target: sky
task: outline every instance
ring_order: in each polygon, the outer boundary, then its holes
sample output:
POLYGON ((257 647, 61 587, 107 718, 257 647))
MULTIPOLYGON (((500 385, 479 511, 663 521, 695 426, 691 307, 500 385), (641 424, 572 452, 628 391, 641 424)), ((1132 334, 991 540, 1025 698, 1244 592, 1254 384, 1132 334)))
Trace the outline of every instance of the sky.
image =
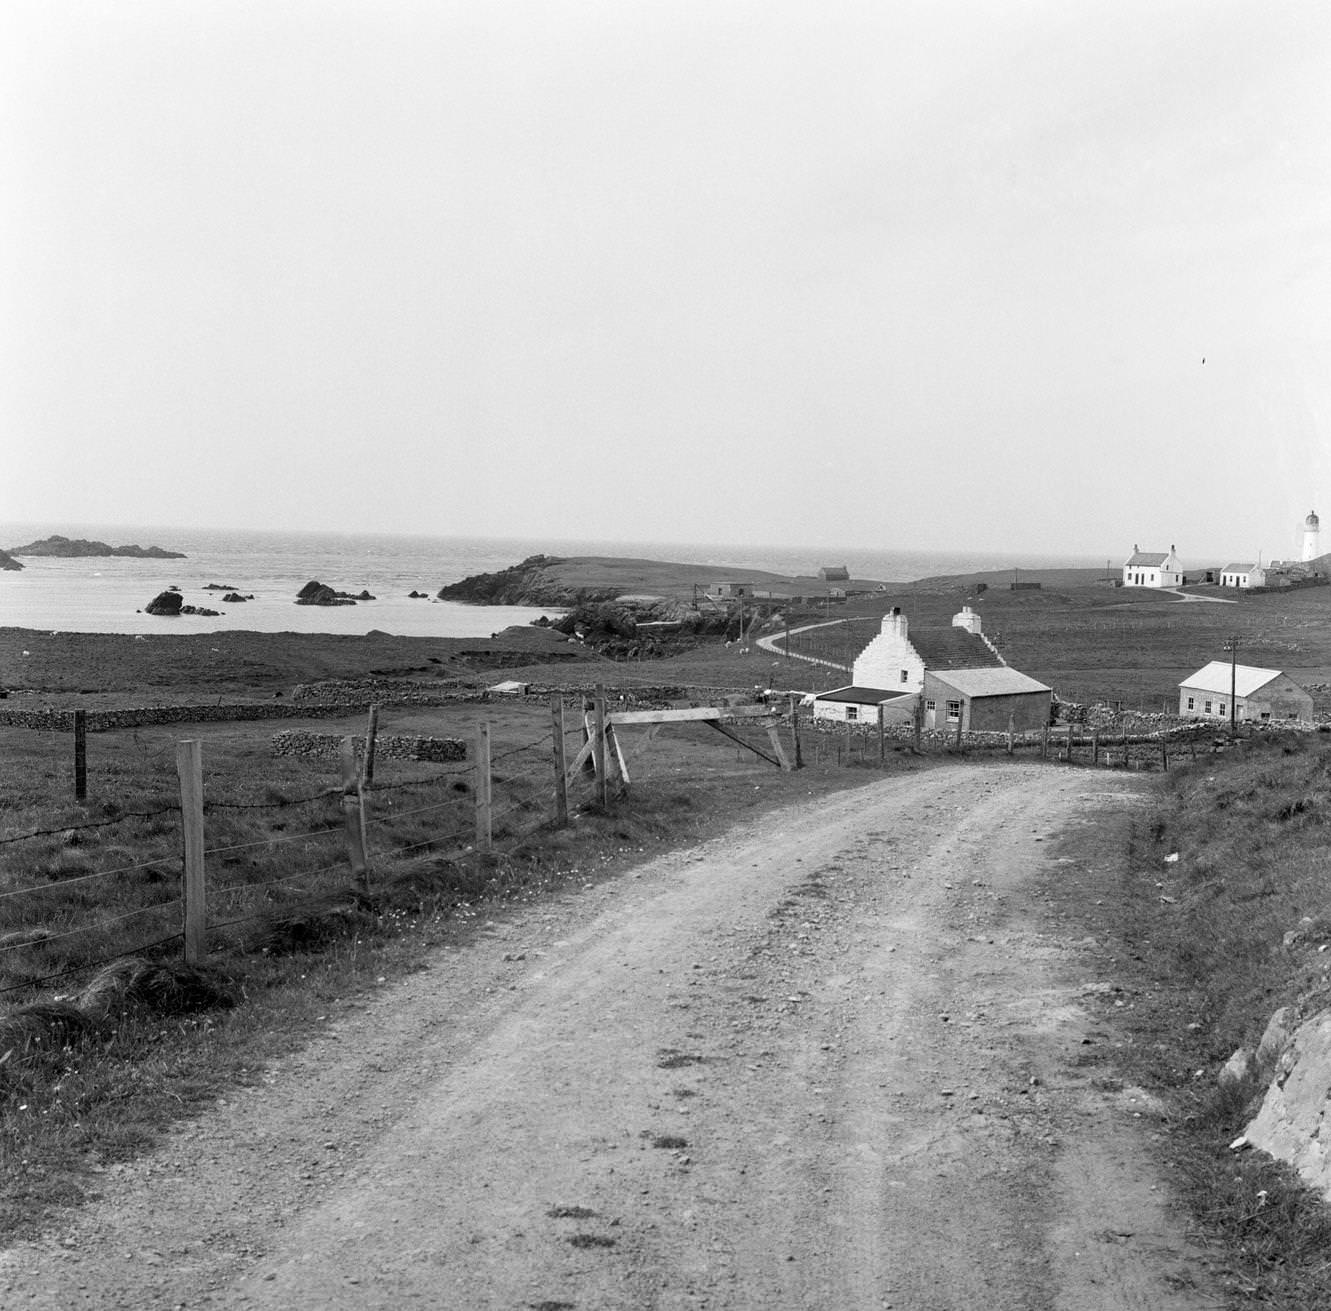
POLYGON ((7 0, 0 10, 0 423, 5 453, 0 520, 720 542, 793 542, 889 549, 1019 551, 1123 558, 1133 548, 1288 559, 1307 511, 1331 512, 1331 6, 1309 0, 652 0, 7 0))

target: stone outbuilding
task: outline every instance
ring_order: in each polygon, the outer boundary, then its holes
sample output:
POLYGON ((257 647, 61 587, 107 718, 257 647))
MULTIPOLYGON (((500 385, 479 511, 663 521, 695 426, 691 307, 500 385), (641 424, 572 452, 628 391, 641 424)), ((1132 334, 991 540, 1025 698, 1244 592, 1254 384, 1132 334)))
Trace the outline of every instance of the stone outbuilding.
POLYGON ((1123 567, 1123 585, 1136 587, 1169 588, 1182 586, 1184 581, 1183 569, 1172 544, 1168 553, 1143 552, 1134 544, 1133 553, 1123 567))
POLYGON ((1232 696, 1235 720, 1247 722, 1309 721, 1313 714, 1313 702, 1310 694, 1282 671, 1232 664, 1226 661, 1212 661, 1180 684, 1179 715, 1187 718, 1229 721, 1232 696))

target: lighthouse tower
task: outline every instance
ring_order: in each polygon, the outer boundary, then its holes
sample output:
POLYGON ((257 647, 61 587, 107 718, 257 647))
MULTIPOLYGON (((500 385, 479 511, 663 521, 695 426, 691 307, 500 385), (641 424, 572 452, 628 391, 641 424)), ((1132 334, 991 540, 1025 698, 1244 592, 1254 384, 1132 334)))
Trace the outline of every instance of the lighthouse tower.
POLYGON ((1305 562, 1310 561, 1318 557, 1321 553, 1319 541, 1319 518, 1315 511, 1308 514, 1303 524, 1301 560, 1305 562))

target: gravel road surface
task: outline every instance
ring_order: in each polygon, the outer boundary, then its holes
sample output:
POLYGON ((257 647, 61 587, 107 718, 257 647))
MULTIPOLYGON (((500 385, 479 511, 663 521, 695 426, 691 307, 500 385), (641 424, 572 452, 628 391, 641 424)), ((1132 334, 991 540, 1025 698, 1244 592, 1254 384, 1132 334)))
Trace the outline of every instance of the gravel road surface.
POLYGON ((495 1308, 564 1311, 658 1308, 908 1308, 912 1311, 1185 1311, 1218 1307, 1202 1253, 1189 1246, 1152 1159, 1153 1102, 1082 1059, 1088 1046, 1111 1040, 1085 1007, 1108 984, 1048 910, 1056 836, 1122 819, 1140 799, 1132 777, 1009 763, 926 770, 790 807, 691 849, 652 860, 619 879, 499 915, 465 946, 433 953, 422 971, 332 1015, 329 1029, 138 1162, 107 1172, 103 1194, 48 1240, 0 1253, 0 1304, 7 1308, 495 1308))

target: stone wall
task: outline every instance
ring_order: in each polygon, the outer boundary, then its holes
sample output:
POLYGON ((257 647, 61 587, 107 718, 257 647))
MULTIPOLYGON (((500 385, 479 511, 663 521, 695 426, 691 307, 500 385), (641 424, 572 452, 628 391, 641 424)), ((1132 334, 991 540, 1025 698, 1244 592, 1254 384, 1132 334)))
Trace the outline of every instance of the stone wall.
MULTIPOLYGON (((86 728, 90 732, 179 723, 248 721, 301 718, 314 718, 344 714, 351 710, 368 711, 371 701, 366 699, 358 703, 314 704, 297 705, 287 702, 243 703, 146 707, 86 711, 86 728)), ((0 710, 0 726, 20 727, 46 731, 71 731, 74 724, 74 711, 69 709, 22 710, 3 706, 0 710)))
MULTIPOLYGON (((443 763, 466 761, 468 745, 462 740, 410 735, 381 735, 376 736, 375 759, 391 759, 443 763)), ((323 734, 286 729, 272 737, 272 754, 280 756, 296 756, 320 759, 336 759, 340 754, 343 735, 323 734)), ((363 754, 365 737, 358 735, 353 738, 357 758, 363 754)))

